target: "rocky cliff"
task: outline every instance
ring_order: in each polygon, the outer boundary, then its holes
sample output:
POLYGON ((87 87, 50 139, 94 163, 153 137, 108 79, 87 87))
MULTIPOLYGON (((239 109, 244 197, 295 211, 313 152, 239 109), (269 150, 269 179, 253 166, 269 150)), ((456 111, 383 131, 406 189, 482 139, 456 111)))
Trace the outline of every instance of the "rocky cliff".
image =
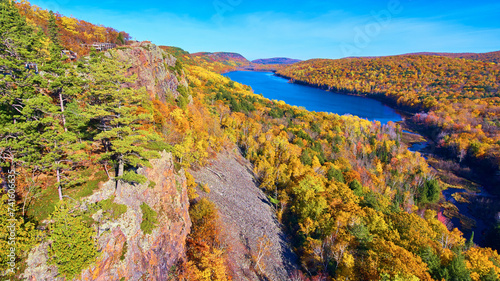
POLYGON ((119 60, 123 61, 130 66, 127 73, 137 76, 135 87, 145 87, 149 94, 151 99, 156 98, 164 102, 170 98, 176 98, 179 94, 177 90, 179 85, 188 86, 183 70, 176 65, 177 59, 173 56, 157 46, 146 41, 135 43, 129 46, 116 49, 116 53, 119 60))
MULTIPOLYGON (((186 190, 186 181, 183 171, 176 173, 174 167, 171 154, 163 152, 160 159, 151 160, 152 168, 141 168, 137 171, 148 178, 148 182, 137 185, 125 184, 119 192, 115 192, 115 181, 109 181, 103 184, 101 188, 90 197, 85 198, 81 208, 87 208, 95 203, 114 197, 114 203, 127 205, 127 211, 116 219, 103 219, 102 210, 94 214, 93 219, 99 222, 97 229, 98 235, 97 240, 99 247, 100 255, 96 262, 82 272, 80 280, 167 280, 170 271, 177 262, 185 257, 185 241, 191 226, 188 210, 189 202, 186 190), (145 234, 141 229, 141 223, 144 218, 140 205, 145 203, 158 214, 156 226, 150 234, 145 234)), ((64 280, 57 277, 57 267, 47 265, 47 243, 43 243, 31 251, 27 263, 27 268, 23 276, 27 280, 64 280)))
MULTIPOLYGON (((92 217, 97 223, 97 240, 99 247, 99 259, 81 273, 80 280, 166 280, 171 269, 180 260, 185 258, 185 240, 190 231, 191 223, 188 212, 189 202, 186 190, 186 180, 183 172, 175 172, 171 154, 163 152, 160 159, 151 160, 152 168, 139 168, 138 173, 146 176, 149 181, 144 184, 136 185, 125 184, 119 191, 115 191, 115 182, 111 181, 101 184, 99 189, 91 196, 84 199, 80 207, 85 210, 104 200, 114 198, 114 203, 127 206, 126 212, 115 219, 103 216, 103 210, 99 210, 92 217), (143 202, 156 212, 158 221, 152 233, 146 235, 141 229, 141 223, 144 219, 141 207, 143 202)), ((105 55, 113 56, 129 65, 128 74, 137 76, 135 82, 127 86, 136 88, 145 87, 151 99, 158 99, 164 102, 178 97, 178 85, 188 86, 184 71, 173 56, 150 42, 139 42, 128 46, 115 49, 105 55)), ((49 243, 45 241, 31 251, 27 260, 27 268, 22 277, 28 280, 63 280, 58 274, 57 267, 47 264, 49 243)))

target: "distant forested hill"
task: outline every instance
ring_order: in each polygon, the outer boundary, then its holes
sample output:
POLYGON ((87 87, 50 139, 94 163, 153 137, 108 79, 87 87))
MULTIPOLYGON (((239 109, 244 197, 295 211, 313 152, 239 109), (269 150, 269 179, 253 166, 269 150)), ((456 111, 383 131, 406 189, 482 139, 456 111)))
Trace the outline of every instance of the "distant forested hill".
POLYGON ((284 65, 289 64, 291 64, 302 61, 297 59, 284 58, 280 57, 281 58, 277 58, 261 59, 253 60, 252 63, 259 64, 266 64, 264 65, 273 64, 284 65))
POLYGON ((496 52, 480 53, 444 53, 424 52, 408 54, 409 55, 419 55, 436 56, 440 56, 454 58, 477 60, 487 62, 500 63, 500 51, 494 51, 496 52))
POLYGON ((206 68, 211 71, 222 73, 235 70, 241 68, 247 67, 251 65, 251 62, 241 55, 236 53, 222 52, 213 53, 205 52, 198 53, 194 53, 189 55, 194 61, 195 64, 206 68))

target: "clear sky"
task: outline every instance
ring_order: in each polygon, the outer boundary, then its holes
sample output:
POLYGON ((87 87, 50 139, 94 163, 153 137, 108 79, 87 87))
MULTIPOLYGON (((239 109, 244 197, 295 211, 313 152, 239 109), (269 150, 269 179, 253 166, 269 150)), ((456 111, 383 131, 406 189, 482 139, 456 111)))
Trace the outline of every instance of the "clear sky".
POLYGON ((486 52, 500 50, 500 0, 485 1, 479 0, 468 1, 458 0, 386 0, 380 1, 358 0, 345 1, 289 0, 207 0, 203 1, 185 0, 142 1, 120 0, 31 0, 32 4, 94 23, 112 27, 118 30, 127 32, 137 40, 149 40, 156 44, 180 47, 190 52, 206 51, 210 52, 223 51, 240 53, 249 59, 276 57, 287 57, 300 59, 321 58, 339 58, 349 56, 375 56, 427 51, 438 52, 486 52))

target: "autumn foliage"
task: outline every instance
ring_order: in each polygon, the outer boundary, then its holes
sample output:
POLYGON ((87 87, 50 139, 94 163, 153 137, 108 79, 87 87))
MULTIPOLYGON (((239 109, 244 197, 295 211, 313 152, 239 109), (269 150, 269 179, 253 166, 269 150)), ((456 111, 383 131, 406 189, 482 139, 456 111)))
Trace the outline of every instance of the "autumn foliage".
POLYGON ((353 58, 337 60, 312 60, 295 64, 281 69, 278 73, 297 82, 305 83, 333 91, 350 93, 375 97, 402 109, 417 113, 412 120, 419 126, 421 131, 434 138, 445 155, 475 167, 478 172, 487 177, 492 185, 500 169, 500 68, 498 64, 479 61, 433 56, 410 55, 378 58, 353 58))
POLYGON ((187 240, 187 254, 188 260, 182 264, 176 280, 197 281, 217 281, 232 280, 228 273, 226 262, 226 250, 221 238, 221 228, 219 220, 218 212, 214 204, 204 197, 190 207, 190 217, 193 223, 191 233, 187 240))
MULTIPOLYGON (((478 276, 473 272, 480 271, 469 254, 483 248, 468 248, 462 235, 457 229, 450 230, 438 220, 437 212, 431 210, 432 204, 440 199, 440 186, 424 159, 417 153, 410 153, 401 141, 402 130, 400 126, 392 123, 383 125, 352 117, 321 113, 314 113, 276 101, 271 101, 254 94, 248 88, 197 66, 188 66, 190 80, 199 97, 203 95, 206 105, 219 121, 229 139, 236 141, 246 156, 254 165, 254 171, 263 189, 267 192, 279 218, 293 237, 293 245, 301 260, 302 267, 309 276, 296 273, 289 277, 294 280, 389 280, 438 280, 465 276, 465 281, 478 276)), ((497 271, 500 267, 481 270, 482 277, 497 271)), ((489 259, 497 252, 489 250, 482 253, 482 258, 489 259)))
MULTIPOLYGON (((81 55, 88 54, 90 47, 82 46, 82 44, 93 44, 94 42, 109 43, 114 43, 118 45, 125 45, 131 38, 129 34, 122 31, 118 31, 113 28, 100 25, 96 25, 86 21, 77 19, 73 17, 68 17, 55 12, 56 23, 59 28, 59 36, 62 46, 67 49, 75 52, 81 55)), ((42 28, 47 35, 49 32, 50 11, 46 10, 34 5, 32 5, 26 0, 22 0, 16 4, 19 10, 19 11, 26 19, 27 23, 42 28)))
MULTIPOLYGON (((402 142, 402 128, 398 124, 371 122, 356 117, 312 112, 253 94, 250 88, 215 73, 224 69, 217 60, 207 60, 206 55, 178 61, 171 71, 189 80, 189 86, 179 85, 179 95, 167 97, 166 101, 149 100, 141 89, 119 87, 133 77, 124 78, 126 65, 115 60, 113 50, 105 56, 94 53, 75 62, 57 62, 60 55, 54 47, 56 36, 46 36, 50 14, 24 2, 17 3, 18 10, 27 18, 23 20, 12 7, 0 1, 7 14, 23 29, 14 42, 21 42, 11 48, 24 59, 38 62, 44 74, 32 75, 15 56, 2 52, 0 58, 9 69, 1 77, 2 101, 2 158, 10 153, 20 171, 33 174, 32 184, 38 183, 38 175, 59 186, 67 194, 79 185, 57 180, 62 169, 67 176, 78 176, 86 163, 112 177, 107 168, 114 166, 131 174, 155 154, 146 152, 166 149, 174 155, 176 168, 200 166, 226 146, 237 144, 242 152, 252 163, 256 180, 267 194, 278 218, 291 237, 293 250, 299 255, 302 272, 295 272, 288 278, 298 280, 499 280, 500 258, 495 250, 477 247, 466 241, 457 229, 448 229, 438 218, 437 212, 441 186, 421 154, 410 152, 402 142), (76 152, 86 154, 76 167, 60 165, 60 161, 68 161, 76 152), (58 67, 65 67, 67 77, 54 72, 56 62, 58 67), (109 108, 119 108, 121 121, 117 121, 109 108), (62 144, 85 144, 81 148, 62 144), (112 135, 118 130, 123 139, 112 135), (53 85, 55 76, 62 78, 53 85)), ((402 56, 376 59, 316 60, 290 66, 279 72, 295 80, 335 90, 381 97, 408 109, 426 112, 415 116, 415 121, 438 129, 441 146, 454 151, 466 161, 473 159, 488 159, 498 167, 500 140, 498 135, 499 119, 498 66, 488 63, 427 56, 402 56)), ((194 179, 188 175, 190 188, 192 231, 187 241, 187 259, 175 272, 177 280, 229 280, 219 218, 215 205, 202 198, 195 202, 194 179)), ((56 14, 62 45, 77 51, 81 43, 127 39, 129 35, 56 14)), ((24 223, 24 213, 16 212, 25 250, 34 244, 32 223, 24 223)), ((83 228, 84 216, 76 220, 88 247, 93 246, 93 228, 83 228)), ((80 269, 65 260, 70 276, 78 276, 80 269)), ((20 195, 13 209, 19 210, 24 198, 33 189, 20 195)), ((124 174, 115 180, 139 181, 124 174)), ((91 253, 82 264, 87 267, 95 255, 91 253)), ((171 49, 179 58, 186 55, 182 50, 171 49)), ((5 214, 10 206, 4 204, 1 210, 5 214)), ((2 233, 2 244, 6 245, 6 233, 2 233)))

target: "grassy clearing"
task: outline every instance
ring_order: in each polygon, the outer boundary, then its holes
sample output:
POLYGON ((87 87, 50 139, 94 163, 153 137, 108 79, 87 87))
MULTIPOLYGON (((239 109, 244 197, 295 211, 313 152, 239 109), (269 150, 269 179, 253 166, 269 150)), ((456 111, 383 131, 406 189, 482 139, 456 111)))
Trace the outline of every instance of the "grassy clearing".
POLYGON ((127 211, 127 206, 123 204, 119 204, 114 202, 115 197, 113 196, 108 199, 99 202, 98 205, 103 211, 106 217, 110 219, 115 220, 117 219, 123 214, 127 211))
MULTIPOLYGON (((104 182, 108 180, 108 178, 105 172, 106 171, 98 170, 96 166, 80 172, 79 176, 84 180, 82 183, 69 189, 63 189, 63 194, 68 196, 75 200, 78 200, 84 197, 92 195, 94 190, 98 189, 100 182, 104 182)), ((36 221, 40 222, 47 218, 49 214, 53 212, 56 204, 59 200, 57 188, 53 186, 42 190, 28 210, 27 215, 36 221)))
POLYGON ((417 143, 426 142, 427 140, 422 136, 416 133, 409 133, 403 132, 402 135, 401 139, 402 143, 406 144, 406 145, 410 146, 415 143, 417 143))
POLYGON ((443 189, 454 188, 465 189, 472 192, 480 192, 480 186, 479 184, 468 179, 473 177, 473 175, 469 168, 465 167, 461 167, 458 163, 437 158, 432 156, 428 156, 427 162, 435 169, 439 178, 443 183, 443 189))

